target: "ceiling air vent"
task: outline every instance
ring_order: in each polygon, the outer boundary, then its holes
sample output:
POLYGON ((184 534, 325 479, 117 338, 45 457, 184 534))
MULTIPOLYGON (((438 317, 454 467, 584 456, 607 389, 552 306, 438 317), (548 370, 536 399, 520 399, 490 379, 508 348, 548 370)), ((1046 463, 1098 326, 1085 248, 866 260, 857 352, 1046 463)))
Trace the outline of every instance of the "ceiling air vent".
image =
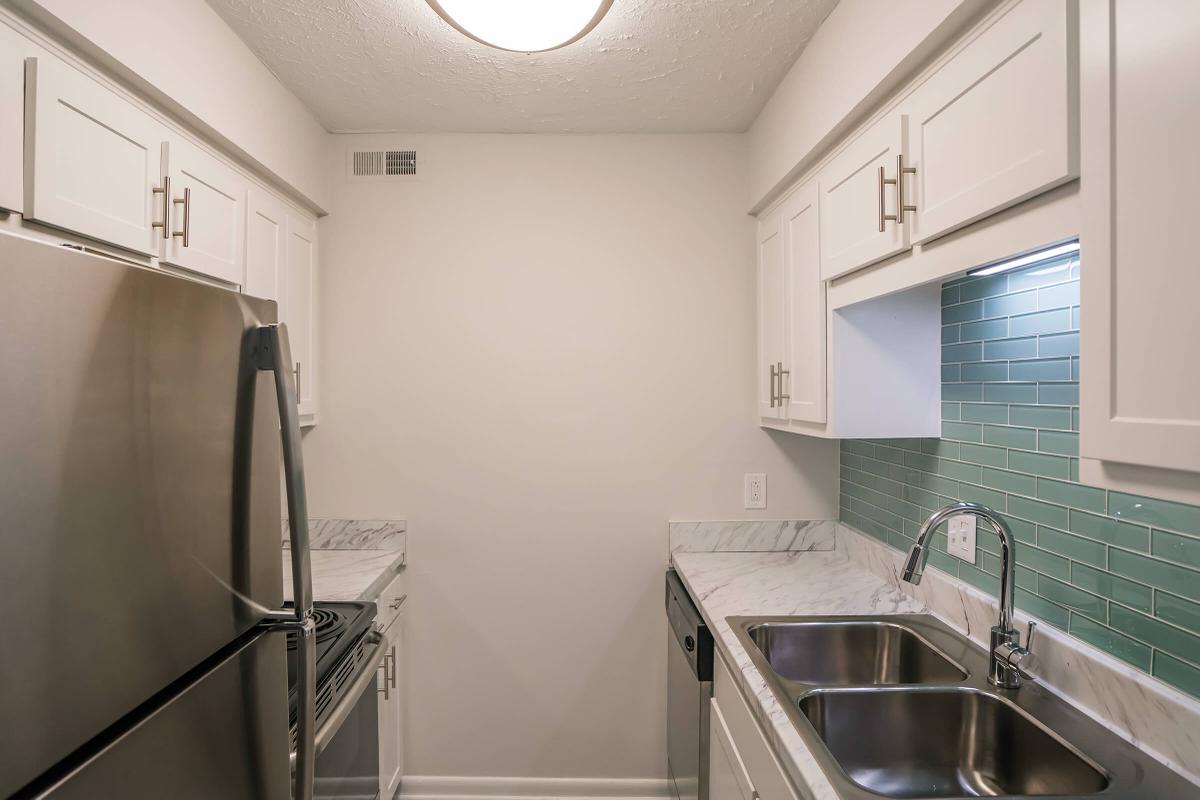
POLYGON ((418 175, 417 152, 413 150, 386 149, 382 150, 353 150, 349 150, 349 177, 356 179, 413 179, 418 175))

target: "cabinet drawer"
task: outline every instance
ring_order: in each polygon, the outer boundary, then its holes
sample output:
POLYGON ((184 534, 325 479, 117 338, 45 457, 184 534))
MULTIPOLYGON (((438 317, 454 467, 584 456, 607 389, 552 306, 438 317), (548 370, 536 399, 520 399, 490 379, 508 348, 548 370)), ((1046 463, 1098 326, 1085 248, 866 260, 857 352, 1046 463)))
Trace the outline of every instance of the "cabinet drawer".
POLYGON ((714 667, 714 700, 721 713, 737 751, 749 775, 750 781, 760 800, 807 800, 807 794, 799 794, 785 774, 723 661, 721 657, 716 657, 714 667))
POLYGON ((402 567, 401 572, 396 575, 380 594, 376 600, 377 610, 376 622, 380 630, 386 630, 400 614, 406 600, 405 581, 405 574, 402 567))
POLYGON ((914 244, 933 239, 1079 176, 1077 68, 1073 54, 1076 50, 1076 8, 1073 0, 1024 0, 1012 6, 912 93, 902 108, 908 120, 907 164, 917 171, 905 181, 916 212, 909 214, 914 244))

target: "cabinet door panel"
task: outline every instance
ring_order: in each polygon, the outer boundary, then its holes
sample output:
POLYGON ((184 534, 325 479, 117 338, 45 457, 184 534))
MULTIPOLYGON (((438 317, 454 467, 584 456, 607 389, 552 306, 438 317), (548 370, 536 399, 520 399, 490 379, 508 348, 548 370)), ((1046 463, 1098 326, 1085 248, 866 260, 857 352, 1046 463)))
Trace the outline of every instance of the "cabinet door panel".
POLYGON ((246 211, 245 280, 243 291, 250 295, 280 301, 287 240, 287 206, 263 190, 252 187, 248 190, 246 211))
POLYGON ((172 209, 172 235, 166 242, 161 258, 163 262, 239 286, 245 283, 244 254, 244 232, 247 182, 235 171, 189 143, 176 139, 162 145, 163 172, 171 177, 172 209), (187 226, 187 238, 177 234, 187 226))
POLYGON ((298 388, 299 410, 302 424, 312 424, 317 405, 317 375, 315 325, 315 289, 317 262, 315 221, 290 211, 287 216, 286 258, 280 314, 288 329, 298 388))
POLYGON ((31 58, 26 61, 25 217, 147 255, 158 255, 160 233, 152 225, 161 206, 152 189, 159 183, 160 151, 167 132, 156 121, 103 86, 66 65, 48 58, 31 58))
POLYGON ((23 185, 24 94, 24 61, 27 56, 42 55, 37 46, 0 21, 0 209, 17 212, 22 211, 23 185))
POLYGON ((403 771, 403 680, 401 666, 403 619, 401 615, 385 631, 390 646, 385 657, 387 668, 380 670, 377 680, 379 695, 380 800, 391 800, 400 788, 403 771), (384 691, 384 682, 388 685, 384 691))
POLYGON ((756 794, 745 766, 738 752, 716 699, 710 700, 709 781, 709 800, 756 800, 756 794))
POLYGON ((1200 341, 1195 305, 1200 289, 1195 243, 1190 239, 1195 225, 1194 189, 1200 182, 1200 154, 1195 145, 1195 132, 1200 129, 1200 96, 1193 85, 1200 70, 1200 5, 1190 0, 1116 0, 1112 3, 1085 4, 1082 10, 1082 88, 1084 223, 1081 239, 1081 455, 1088 458, 1200 473, 1200 372, 1194 368, 1200 341))
POLYGON ((825 166, 819 175, 821 270, 823 279, 829 280, 908 249, 908 227, 888 220, 879 231, 882 202, 886 214, 895 214, 895 186, 881 186, 879 172, 881 167, 889 178, 895 171, 898 157, 904 146, 904 119, 897 114, 881 120, 865 132, 825 166))
POLYGON ((759 355, 757 375, 758 388, 758 409, 760 417, 779 420, 784 414, 782 404, 773 398, 778 391, 778 380, 773 377, 775 368, 785 360, 787 297, 784 264, 785 251, 782 233, 780 210, 775 210, 758 222, 758 287, 759 355))
POLYGON ((789 396, 786 407, 789 419, 819 423, 826 421, 826 337, 825 286, 820 273, 820 260, 817 187, 815 181, 797 189, 782 206, 782 221, 786 251, 786 268, 789 299, 788 320, 791 341, 785 365, 789 372, 784 389, 789 396))
POLYGON ((917 211, 906 216, 913 222, 913 242, 921 242, 949 232, 1079 176, 1074 4, 1069 0, 1025 0, 1010 9, 920 86, 904 104, 910 145, 905 162, 917 171, 906 179, 906 202, 916 204, 917 211))

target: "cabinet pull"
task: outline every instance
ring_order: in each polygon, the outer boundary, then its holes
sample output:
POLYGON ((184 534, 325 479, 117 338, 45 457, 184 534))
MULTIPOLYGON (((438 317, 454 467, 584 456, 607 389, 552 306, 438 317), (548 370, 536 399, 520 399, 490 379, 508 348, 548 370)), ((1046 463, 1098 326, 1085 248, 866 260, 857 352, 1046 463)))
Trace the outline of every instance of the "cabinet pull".
POLYGON ((776 390, 776 383, 777 373, 775 364, 769 364, 770 382, 770 407, 775 408, 777 403, 776 390))
POLYGON ((383 694, 385 702, 390 699, 390 692, 389 679, 387 665, 387 661, 388 655, 385 653, 383 660, 377 669, 383 669, 383 678, 382 685, 377 688, 377 693, 383 694))
POLYGON ((777 362, 776 374, 778 375, 779 387, 778 398, 780 407, 782 407, 785 400, 790 400, 790 393, 784 393, 784 376, 790 376, 790 370, 784 370, 782 362, 777 362))
POLYGON ((917 171, 915 167, 908 167, 904 166, 904 157, 902 153, 897 155, 897 176, 895 181, 897 188, 897 210, 896 220, 898 225, 903 225, 903 214, 906 212, 915 212, 917 209, 914 204, 905 204, 904 199, 904 175, 915 175, 917 171))
POLYGON ((301 402, 301 362, 297 361, 295 364, 294 372, 296 387, 296 398, 297 406, 299 406, 301 402))
POLYGON ((888 221, 896 221, 899 225, 899 214, 892 215, 886 214, 885 205, 885 186, 898 184, 895 178, 890 179, 885 177, 885 168, 881 165, 878 169, 878 229, 880 233, 885 232, 885 223, 888 221))
POLYGON ((182 238, 182 247, 189 247, 190 233, 190 187, 185 187, 184 196, 182 199, 177 198, 173 199, 174 205, 183 205, 183 225, 181 230, 171 232, 171 237, 178 237, 182 238))
POLYGON ((171 206, 170 187, 170 180, 169 176, 164 176, 162 187, 154 187, 152 191, 154 195, 162 195, 161 210, 162 218, 161 222, 152 222, 152 228, 162 228, 163 240, 170 239, 169 215, 171 206))
POLYGON ((397 689, 397 659, 396 646, 392 645, 390 649, 391 670, 390 681, 390 685, 392 689, 397 689))

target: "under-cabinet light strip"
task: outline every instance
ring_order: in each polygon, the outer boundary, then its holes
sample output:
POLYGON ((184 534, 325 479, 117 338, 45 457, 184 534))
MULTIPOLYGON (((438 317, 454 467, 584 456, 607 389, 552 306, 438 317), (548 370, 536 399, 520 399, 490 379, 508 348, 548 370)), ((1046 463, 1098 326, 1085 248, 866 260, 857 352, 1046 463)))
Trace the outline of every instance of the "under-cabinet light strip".
POLYGON ((1080 248, 1079 241, 1074 241, 1001 262, 968 271, 966 276, 987 276, 1022 268, 1041 261, 1078 252, 1080 248))

